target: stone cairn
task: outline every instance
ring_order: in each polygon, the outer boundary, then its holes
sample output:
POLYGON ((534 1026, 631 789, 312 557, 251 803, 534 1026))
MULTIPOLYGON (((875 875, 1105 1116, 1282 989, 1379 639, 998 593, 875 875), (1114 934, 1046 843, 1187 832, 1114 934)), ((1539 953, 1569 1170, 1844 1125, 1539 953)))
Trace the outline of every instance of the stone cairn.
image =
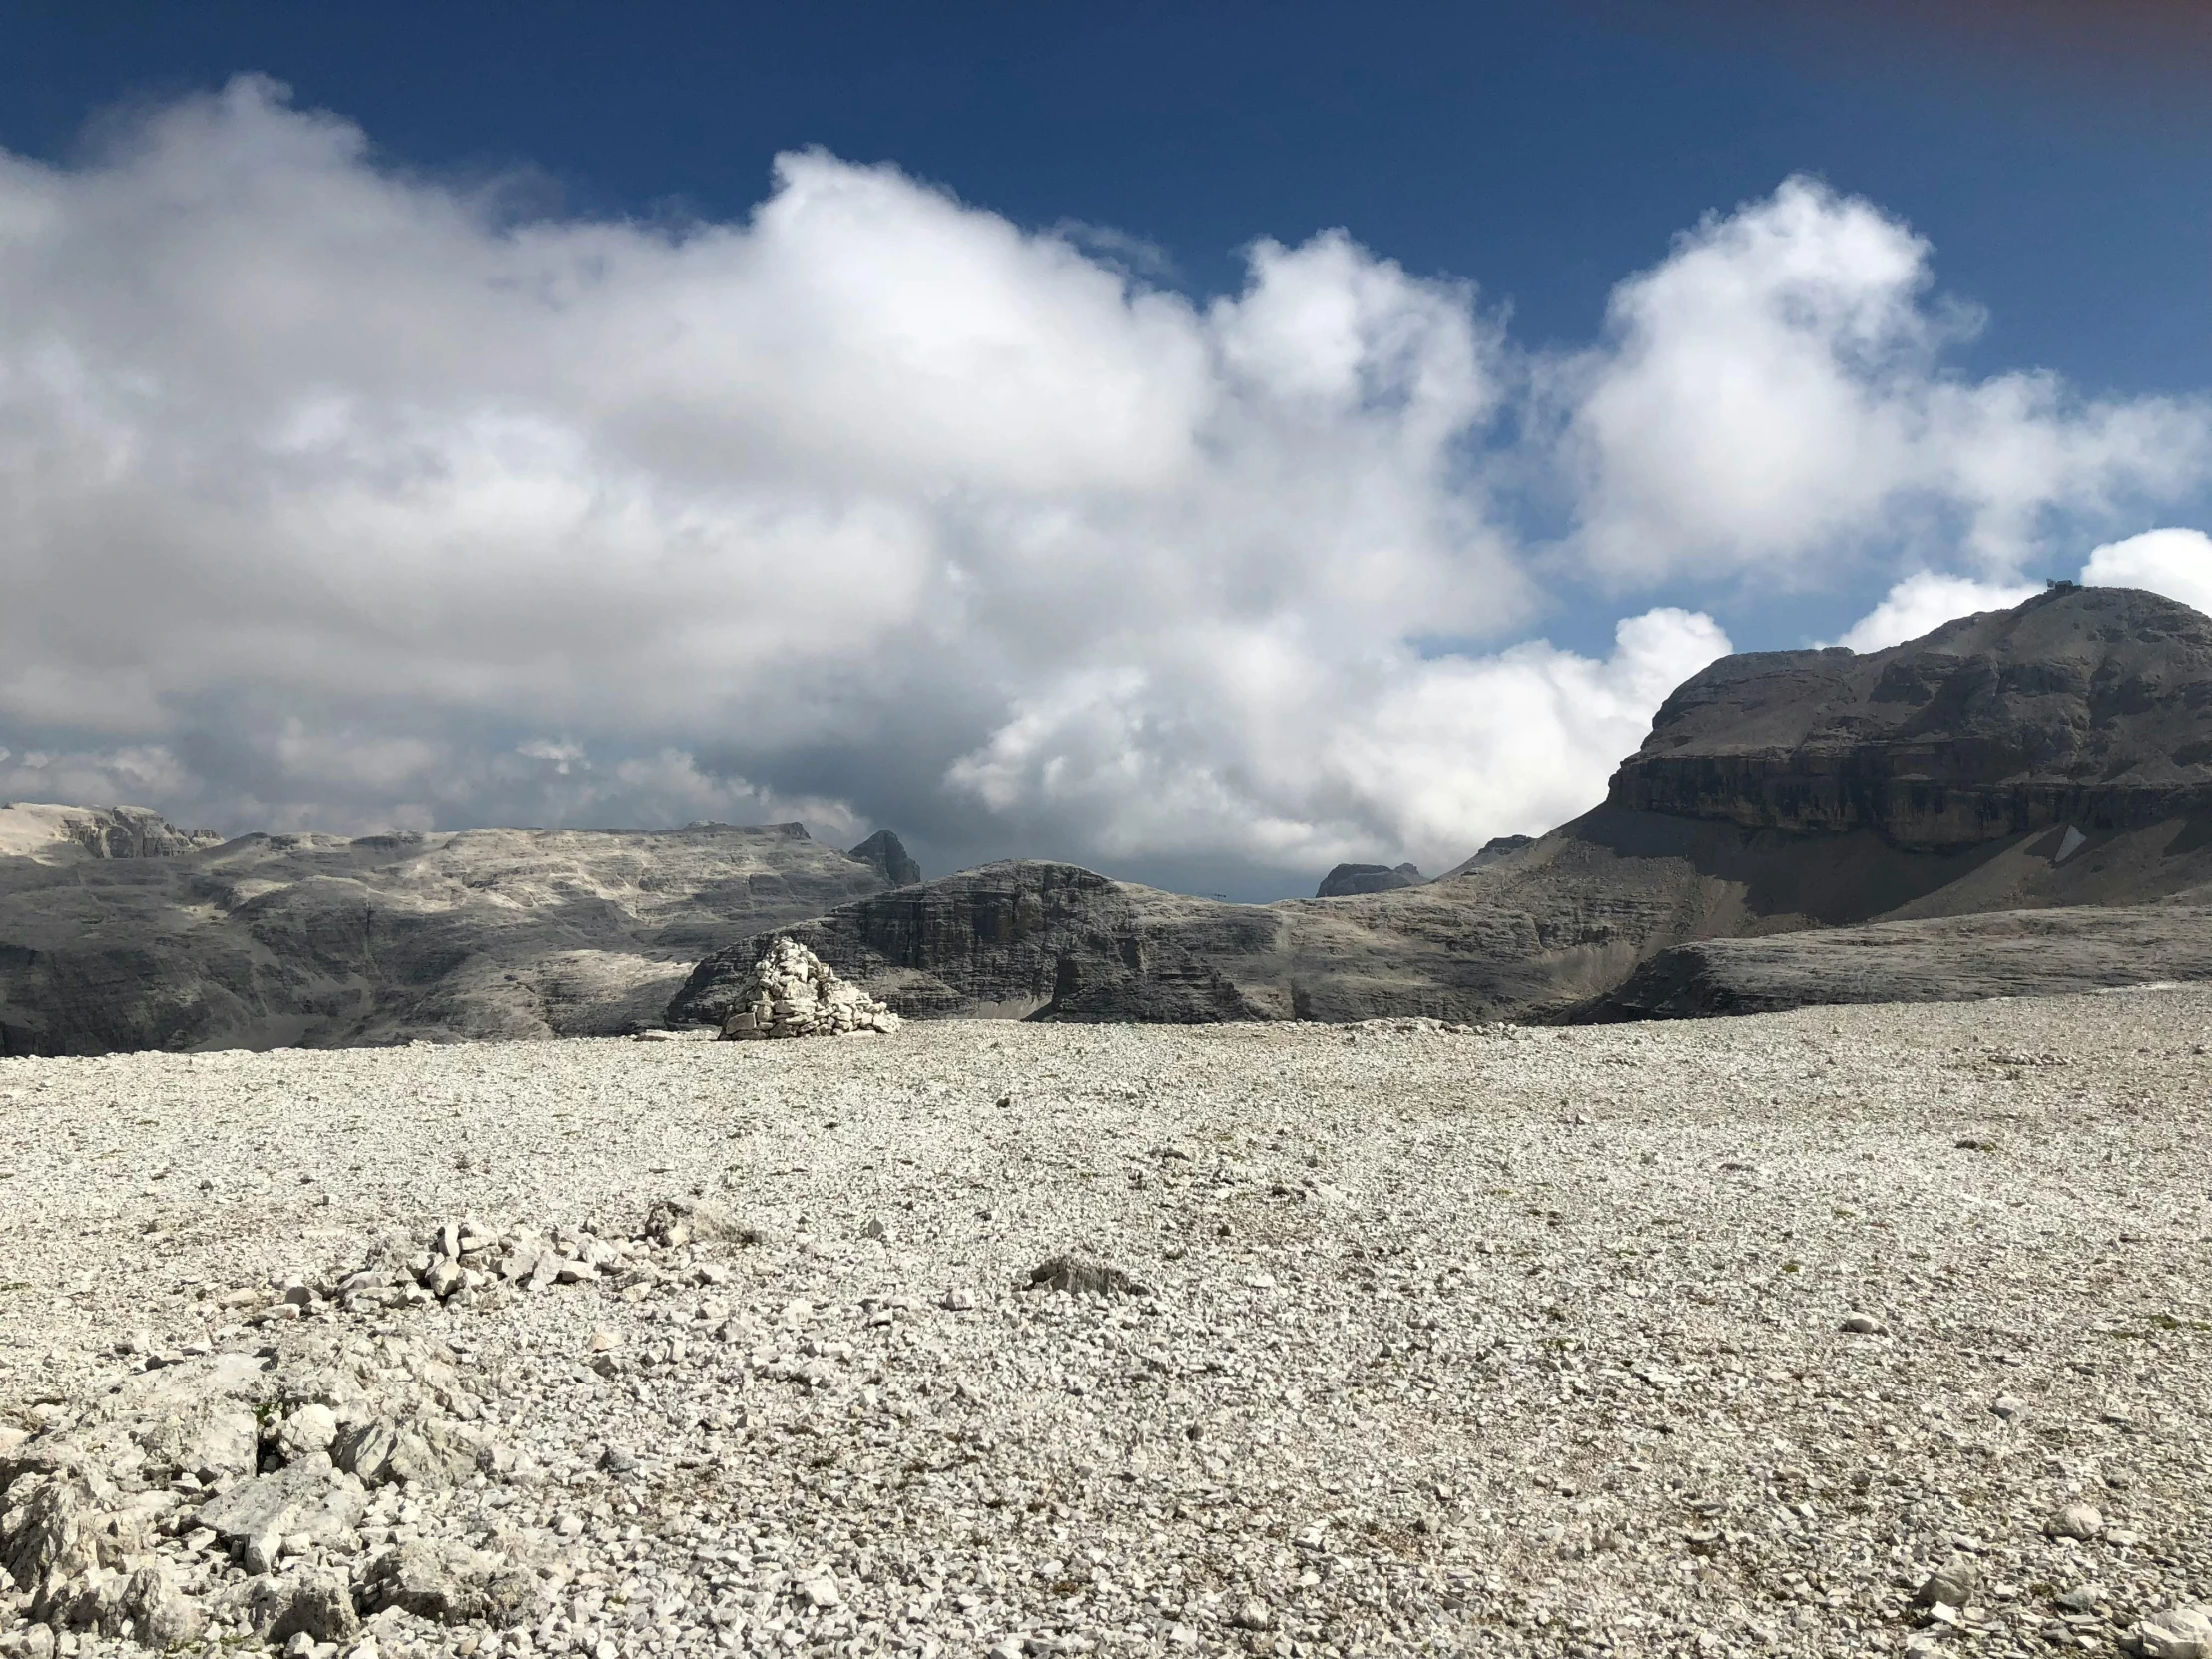
POLYGON ((854 1034, 858 1032, 888 1033, 896 1029, 900 1019, 887 1006, 839 977, 805 945, 786 937, 775 940, 741 983, 721 1034, 726 1041, 854 1034))

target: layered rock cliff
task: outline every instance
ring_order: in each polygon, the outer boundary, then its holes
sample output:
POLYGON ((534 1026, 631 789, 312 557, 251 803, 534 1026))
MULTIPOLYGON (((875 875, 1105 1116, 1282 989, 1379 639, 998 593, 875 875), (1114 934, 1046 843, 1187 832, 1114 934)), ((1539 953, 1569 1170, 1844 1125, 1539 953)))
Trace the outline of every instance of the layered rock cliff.
POLYGON ((1731 656, 1695 675, 1665 701, 1643 746, 1614 776, 1607 800, 1616 807, 1798 831, 1874 830, 1901 846, 1936 849, 1970 846, 2069 823, 2085 833, 2138 828, 2212 805, 2212 619, 2161 596, 2129 589, 2063 587, 2013 608, 1959 619, 1908 644, 1864 655, 1840 648, 1731 656))
POLYGON ((220 844, 224 837, 213 830, 183 830, 152 810, 136 807, 86 808, 44 803, 0 803, 0 857, 24 857, 47 865, 81 861, 169 857, 220 844))

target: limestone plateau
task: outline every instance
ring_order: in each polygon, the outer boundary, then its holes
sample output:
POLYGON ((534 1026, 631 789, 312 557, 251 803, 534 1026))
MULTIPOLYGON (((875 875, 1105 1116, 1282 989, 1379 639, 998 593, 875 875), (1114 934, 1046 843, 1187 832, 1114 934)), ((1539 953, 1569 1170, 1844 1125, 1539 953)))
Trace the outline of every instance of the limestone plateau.
MULTIPOLYGON (((901 1014, 1186 1022, 1426 1016, 1456 1021, 1615 1018, 1824 1003, 2074 988, 2200 975, 2212 896, 2212 618, 2139 590, 2056 588, 2017 607, 1961 619, 1891 650, 1754 653, 1722 659, 1678 688, 1595 809, 1537 839, 1505 838, 1433 882, 1353 890, 1402 873, 1378 866, 1332 872, 1341 895, 1255 907, 1167 894, 1062 864, 1016 860, 862 897, 787 931, 901 1014), (1892 922, 1876 948, 1856 948, 1834 929, 1892 922), (1999 925, 1975 918, 2024 910, 2040 919, 1999 925), (2160 905, 2156 916, 2113 916, 2114 907, 2160 905)), ((669 1007, 670 1022, 719 1024, 765 941, 749 938, 704 960, 669 1007)))
POLYGON ((19 804, 0 808, 0 1055, 87 1054, 129 1049, 329 1046, 413 1040, 615 1034, 660 1023, 661 1011, 699 957, 736 936, 809 917, 917 873, 897 837, 882 831, 848 854, 813 841, 799 824, 746 828, 706 823, 668 831, 497 830, 356 837, 251 834, 230 840, 177 830, 151 812, 19 804))

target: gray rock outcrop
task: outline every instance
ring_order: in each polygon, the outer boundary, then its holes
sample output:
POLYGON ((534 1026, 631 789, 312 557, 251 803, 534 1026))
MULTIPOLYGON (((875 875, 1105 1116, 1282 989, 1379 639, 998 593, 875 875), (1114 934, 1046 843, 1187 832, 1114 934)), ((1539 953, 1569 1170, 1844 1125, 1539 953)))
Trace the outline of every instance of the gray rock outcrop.
POLYGON ((1324 899, 1386 891, 1419 884, 1423 879, 1417 867, 1409 862, 1394 867, 1376 864, 1342 863, 1334 867, 1321 882, 1316 896, 1324 899))
POLYGON ((2152 983, 2212 979, 2212 907, 2178 904, 2022 910, 1819 929, 1766 937, 1701 940, 1669 947, 1642 965, 1625 983, 1575 1013, 1577 1021, 1591 1022, 1771 1012, 1806 1006, 1864 1003, 1956 1001, 1995 997, 2058 995, 2152 983))
POLYGON ((252 834, 212 846, 202 837, 164 838, 138 810, 40 809, 0 814, 17 853, 0 856, 0 1054, 88 1054, 121 1049, 327 1046, 434 1038, 502 1038, 613 1034, 660 1022, 661 1011, 699 957, 732 939, 812 916, 890 884, 880 864, 813 842, 799 824, 744 828, 704 823, 669 831, 495 830, 356 837, 252 834), (146 854, 119 855, 123 823, 146 854), (54 816, 106 829, 56 831, 54 816))

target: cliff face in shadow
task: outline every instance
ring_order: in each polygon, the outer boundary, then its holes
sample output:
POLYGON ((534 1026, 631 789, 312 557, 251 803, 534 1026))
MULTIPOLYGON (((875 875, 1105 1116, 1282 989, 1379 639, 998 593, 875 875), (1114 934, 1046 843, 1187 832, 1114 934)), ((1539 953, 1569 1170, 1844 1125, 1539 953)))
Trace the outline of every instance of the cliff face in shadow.
POLYGON ((757 828, 705 825, 669 831, 482 830, 377 836, 251 835, 219 844, 146 826, 156 816, 125 809, 122 821, 161 854, 121 856, 33 814, 102 817, 81 809, 0 809, 0 1054, 87 1054, 119 1049, 313 1046, 435 1038, 608 1034, 659 1021, 660 1011, 700 955, 734 936, 814 915, 887 885, 879 865, 812 842, 798 824, 757 828))

